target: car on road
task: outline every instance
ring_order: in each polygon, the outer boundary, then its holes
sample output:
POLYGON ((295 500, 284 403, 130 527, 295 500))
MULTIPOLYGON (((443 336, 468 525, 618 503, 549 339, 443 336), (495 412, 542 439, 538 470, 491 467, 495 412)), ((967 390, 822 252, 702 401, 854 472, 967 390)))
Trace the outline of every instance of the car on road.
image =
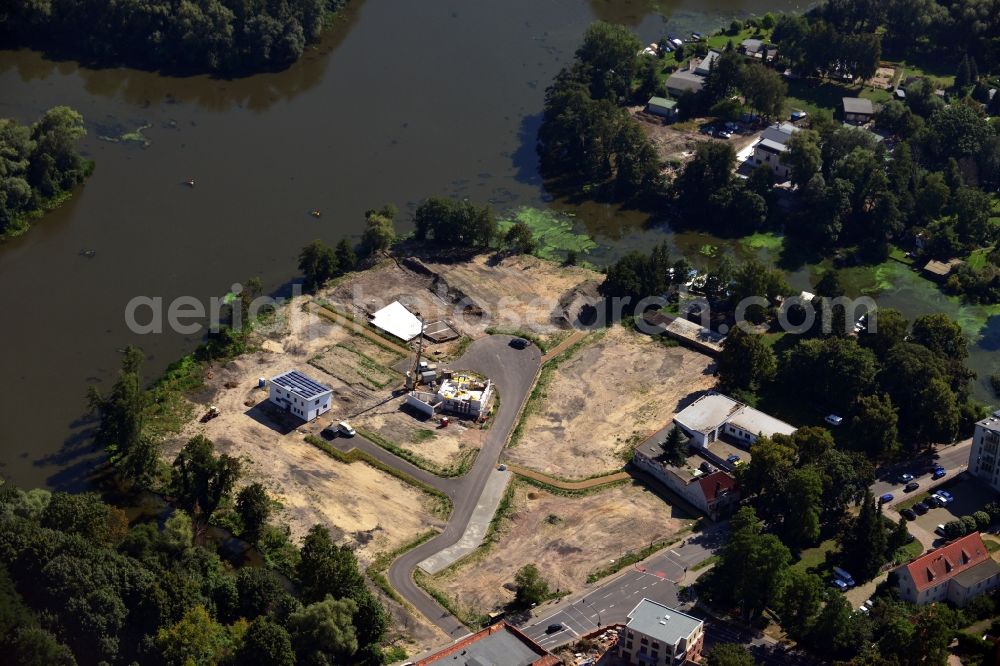
POLYGON ((904 490, 906 492, 913 492, 919 488, 919 483, 915 481, 911 481, 905 485, 904 490))
POLYGON ((555 623, 548 625, 545 631, 546 634, 553 634, 563 630, 564 626, 560 623, 555 623))
POLYGON ((914 475, 907 473, 902 473, 898 478, 898 482, 902 484, 908 483, 914 480, 914 475))
POLYGON ((843 422, 843 418, 841 416, 834 414, 829 414, 824 419, 826 423, 832 426, 839 426, 843 422))
POLYGON ((909 508, 903 508, 899 513, 905 518, 910 521, 915 520, 917 516, 913 509, 909 508))
POLYGON ((846 592, 850 587, 847 583, 842 580, 838 578, 831 579, 830 585, 835 588, 842 592, 846 592))
POLYGON ((943 467, 938 466, 934 470, 932 474, 932 479, 936 480, 942 478, 946 476, 947 472, 943 467))
POLYGON ((531 344, 529 340, 523 338, 517 337, 519 338, 514 338, 509 342, 509 346, 516 349, 522 350, 527 348, 531 344))
POLYGON ((732 465, 737 464, 741 460, 740 456, 735 454, 731 454, 726 458, 726 462, 732 465))
POLYGON ((337 432, 341 435, 347 437, 353 437, 357 434, 355 430, 347 421, 343 421, 338 424, 337 428, 337 432))
POLYGON ((928 505, 923 502, 918 502, 911 507, 914 512, 920 515, 926 514, 930 509, 928 505))
POLYGON ((880 496, 879 500, 882 504, 886 504, 890 502, 894 499, 894 495, 890 493, 886 493, 880 496))

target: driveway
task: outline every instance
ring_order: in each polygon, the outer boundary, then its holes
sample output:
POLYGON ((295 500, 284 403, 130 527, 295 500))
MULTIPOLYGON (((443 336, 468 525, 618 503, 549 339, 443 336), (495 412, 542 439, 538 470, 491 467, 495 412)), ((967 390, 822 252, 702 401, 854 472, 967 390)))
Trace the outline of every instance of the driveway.
POLYGON ((398 558, 389 568, 388 575, 391 586, 418 611, 454 639, 470 631, 416 584, 413 578, 413 570, 422 561, 457 543, 465 533, 487 481, 494 469, 523 404, 533 385, 541 362, 540 352, 534 344, 521 351, 508 346, 512 337, 496 335, 475 341, 463 356, 449 364, 453 369, 476 372, 493 380, 501 400, 499 409, 490 428, 486 431, 483 446, 470 472, 456 481, 449 494, 454 502, 454 509, 447 525, 441 534, 398 558))

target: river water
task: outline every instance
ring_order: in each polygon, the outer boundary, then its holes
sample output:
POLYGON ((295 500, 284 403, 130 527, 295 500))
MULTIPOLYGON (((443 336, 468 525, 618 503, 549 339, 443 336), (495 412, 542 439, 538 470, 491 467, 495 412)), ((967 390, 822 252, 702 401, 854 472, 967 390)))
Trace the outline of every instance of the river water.
MULTIPOLYGON (((504 208, 517 205, 550 205, 537 171, 534 143, 546 84, 571 57, 587 24, 596 18, 627 24, 648 42, 670 31, 710 30, 737 16, 802 7, 792 0, 510 0, 506 2, 365 0, 356 2, 319 45, 288 70, 229 81, 200 77, 172 78, 124 68, 93 70, 47 59, 32 51, 0 51, 0 115, 29 123, 52 105, 67 104, 84 114, 89 134, 82 147, 98 168, 69 204, 50 214, 22 237, 0 247, 0 310, 4 318, 0 359, 4 382, 0 402, 0 475, 24 486, 81 488, 97 457, 88 444, 85 393, 90 383, 106 388, 114 378, 123 346, 136 343, 146 351, 149 377, 200 342, 200 335, 134 335, 125 327, 124 307, 135 295, 208 298, 225 294, 233 283, 258 274, 272 290, 294 277, 297 251, 314 237, 330 243, 361 233, 364 210, 390 201, 400 206, 403 231, 412 204, 431 194, 459 195, 504 208), (123 134, 143 141, 122 141, 123 134)), ((577 215, 612 253, 670 233, 610 207, 588 206, 577 215)))

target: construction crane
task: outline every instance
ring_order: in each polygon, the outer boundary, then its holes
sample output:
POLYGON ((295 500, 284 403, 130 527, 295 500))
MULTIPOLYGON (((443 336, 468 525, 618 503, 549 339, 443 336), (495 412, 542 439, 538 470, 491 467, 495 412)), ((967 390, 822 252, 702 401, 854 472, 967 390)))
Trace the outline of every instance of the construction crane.
POLYGON ((418 336, 418 345, 414 364, 411 371, 406 378, 407 390, 413 390, 419 383, 419 367, 422 353, 423 333, 425 326, 424 320, 420 312, 416 312, 415 315, 420 322, 420 333, 418 336))

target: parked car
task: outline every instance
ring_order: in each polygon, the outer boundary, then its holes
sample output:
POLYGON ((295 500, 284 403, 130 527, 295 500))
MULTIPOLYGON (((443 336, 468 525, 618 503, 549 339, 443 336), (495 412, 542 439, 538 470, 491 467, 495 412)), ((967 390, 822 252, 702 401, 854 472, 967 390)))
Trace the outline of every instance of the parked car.
POLYGON ((924 500, 923 503, 932 508, 941 507, 945 506, 946 503, 940 496, 935 493, 924 500))
POLYGON ((835 588, 842 592, 846 592, 850 586, 844 581, 837 578, 831 579, 830 585, 835 588))
POLYGON ((880 496, 879 500, 882 504, 886 504, 890 502, 894 499, 894 495, 890 493, 886 493, 880 496))
POLYGON ((934 469, 932 476, 932 479, 938 479, 943 478, 947 474, 946 470, 942 467, 939 466, 934 469))
POLYGON ((905 485, 904 490, 906 492, 911 492, 917 490, 919 487, 919 483, 915 481, 911 481, 905 485))
POLYGON ((734 454, 730 454, 726 459, 727 463, 733 465, 741 461, 741 456, 734 454))
POLYGON ((898 482, 902 484, 908 483, 914 479, 913 475, 908 473, 904 473, 899 476, 898 482))
POLYGON ((717 137, 723 139, 730 139, 732 135, 730 131, 724 130, 719 130, 716 134, 717 137))
POLYGON ((563 630, 563 625, 560 623, 554 623, 547 626, 546 630, 546 634, 553 634, 563 630))
POLYGON ((337 428, 337 432, 342 435, 346 437, 354 437, 356 433, 355 429, 348 424, 350 423, 343 421, 338 424, 337 428))
POLYGON ((841 416, 834 414, 829 414, 824 419, 827 424, 834 426, 839 426, 843 422, 843 418, 841 416))
POLYGON ((710 474, 716 471, 714 467, 706 461, 704 461, 700 464, 699 469, 706 474, 710 474))
POLYGON ((923 502, 919 502, 911 507, 914 512, 920 515, 926 514, 930 509, 928 505, 923 502))
POLYGON ((910 508, 905 508, 900 511, 900 513, 903 517, 910 521, 915 520, 917 516, 915 512, 910 508))
POLYGON ((935 529, 934 532, 940 536, 943 537, 945 536, 945 528, 944 524, 938 524, 935 529))
POLYGON ((841 580, 845 583, 850 587, 854 587, 856 583, 850 573, 843 569, 839 567, 833 567, 832 571, 835 577, 841 580))
POLYGON ((531 343, 528 339, 517 337, 519 338, 514 338, 509 342, 509 346, 514 348, 520 350, 526 349, 531 343))
POLYGON ((948 504, 954 501, 954 497, 950 492, 943 490, 939 490, 936 494, 944 500, 946 504, 948 504))

